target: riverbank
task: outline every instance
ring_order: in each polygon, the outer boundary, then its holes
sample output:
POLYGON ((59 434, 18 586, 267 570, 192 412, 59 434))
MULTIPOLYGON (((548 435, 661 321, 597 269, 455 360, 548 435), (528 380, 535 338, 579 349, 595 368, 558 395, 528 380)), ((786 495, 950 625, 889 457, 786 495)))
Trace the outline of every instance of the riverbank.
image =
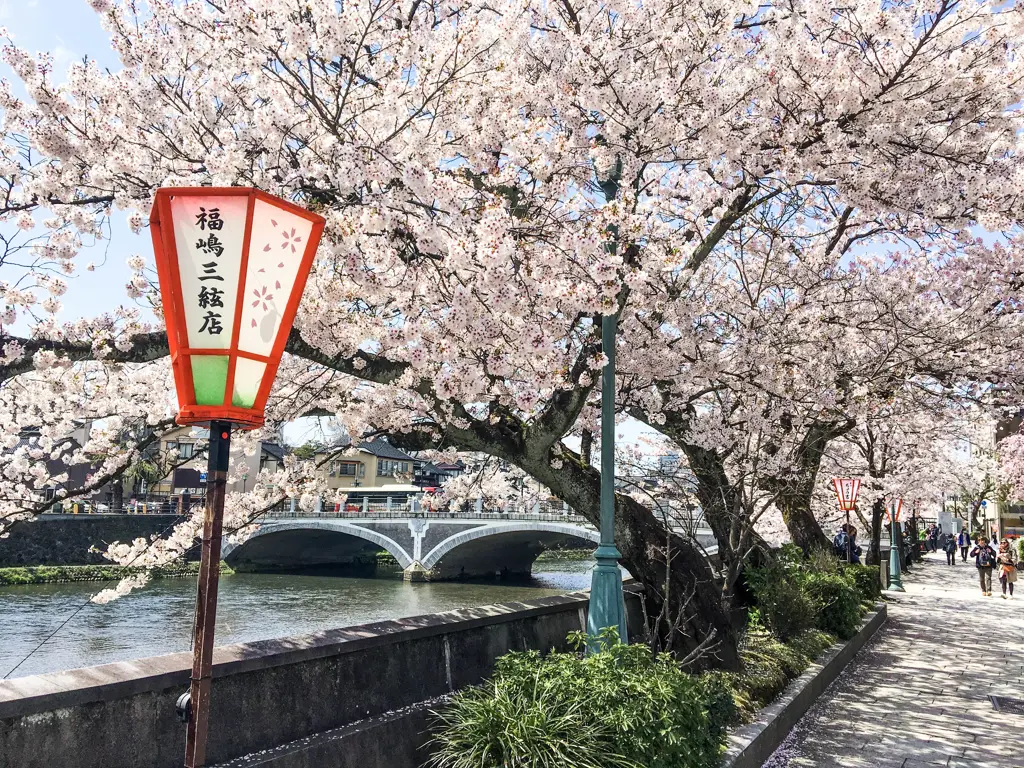
POLYGON ((537 562, 544 563, 542 562, 581 561, 590 561, 594 559, 595 548, 587 548, 585 549, 553 549, 542 552, 537 558, 537 562))
MULTIPOLYGON (((74 566, 31 566, 7 568, 0 568, 0 586, 17 586, 60 583, 117 581, 132 574, 141 572, 145 569, 110 565, 78 565, 74 566)), ((200 569, 198 561, 154 569, 152 573, 152 578, 184 578, 195 577, 200 569)), ((220 574, 230 574, 234 571, 222 561, 220 574)))

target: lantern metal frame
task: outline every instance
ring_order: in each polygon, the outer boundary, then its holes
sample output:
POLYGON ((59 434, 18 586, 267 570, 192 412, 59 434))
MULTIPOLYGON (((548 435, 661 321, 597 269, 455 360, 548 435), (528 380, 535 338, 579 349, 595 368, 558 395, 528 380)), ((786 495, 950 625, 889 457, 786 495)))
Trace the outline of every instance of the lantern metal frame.
POLYGON ((254 429, 263 425, 265 408, 326 222, 321 216, 280 198, 250 187, 170 187, 157 190, 150 216, 150 224, 174 378, 179 401, 178 424, 184 425, 204 423, 216 420, 227 421, 243 429, 254 429), (235 286, 236 294, 231 343, 226 349, 203 349, 190 346, 184 306, 180 271, 170 203, 173 197, 248 197, 239 273, 235 286), (290 295, 282 312, 280 327, 269 356, 256 354, 238 349, 243 303, 241 297, 247 272, 255 204, 258 200, 310 221, 312 226, 290 295), (189 363, 192 357, 208 355, 228 356, 228 368, 223 405, 196 405, 194 374, 189 363), (248 408, 232 405, 237 362, 240 357, 266 364, 266 368, 252 406, 248 408))
POLYGON ((856 502, 858 497, 861 484, 861 480, 856 478, 833 478, 833 484, 841 511, 848 512, 853 511, 856 507, 856 502), (852 483, 851 493, 849 498, 845 497, 842 488, 842 484, 847 481, 852 483))

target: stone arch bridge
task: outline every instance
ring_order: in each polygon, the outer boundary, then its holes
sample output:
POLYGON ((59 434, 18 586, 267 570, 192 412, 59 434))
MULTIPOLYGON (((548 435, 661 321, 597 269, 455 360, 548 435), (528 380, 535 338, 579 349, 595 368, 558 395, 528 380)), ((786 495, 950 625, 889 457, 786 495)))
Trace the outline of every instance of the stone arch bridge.
POLYGON ((375 562, 377 551, 387 551, 398 561, 408 581, 528 575, 537 556, 545 550, 565 547, 582 548, 597 546, 598 533, 584 518, 572 515, 504 514, 471 513, 463 516, 400 513, 375 515, 343 513, 323 513, 312 518, 287 514, 267 518, 253 536, 240 544, 224 546, 224 559, 233 569, 247 571, 285 571, 324 567, 344 567, 375 562))

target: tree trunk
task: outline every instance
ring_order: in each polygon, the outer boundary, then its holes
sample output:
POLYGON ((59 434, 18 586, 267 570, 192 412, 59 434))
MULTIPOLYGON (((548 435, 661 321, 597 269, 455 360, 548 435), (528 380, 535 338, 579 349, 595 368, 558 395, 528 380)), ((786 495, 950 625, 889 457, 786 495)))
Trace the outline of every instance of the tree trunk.
MULTIPOLYGON (((750 558, 756 566, 771 556, 771 549, 742 516, 735 489, 731 483, 722 457, 716 452, 689 442, 685 439, 689 426, 689 414, 672 411, 665 413, 665 420, 661 424, 645 421, 646 413, 635 408, 631 414, 668 438, 683 451, 696 481, 696 493, 704 520, 714 534, 720 559, 724 565, 734 564, 739 567, 726 568, 738 578, 750 558)), ((732 589, 733 584, 726 584, 727 591, 732 589)))
POLYGON ((814 550, 830 548, 830 540, 826 535, 810 509, 811 489, 806 486, 780 492, 776 502, 793 542, 807 554, 814 550))
POLYGON ((815 549, 829 548, 830 542, 811 511, 811 501, 822 457, 829 442, 851 430, 856 423, 853 419, 837 423, 827 422, 810 424, 791 458, 792 473, 785 477, 765 480, 765 487, 777 493, 777 503, 792 539, 806 554, 815 549))
POLYGON ((908 519, 907 532, 907 536, 908 542, 911 546, 910 551, 911 553, 908 559, 914 562, 921 562, 920 545, 920 533, 918 529, 918 520, 915 516, 908 519))
POLYGON ((124 481, 120 478, 115 478, 112 483, 111 512, 122 512, 124 508, 124 481))
POLYGON ((871 512, 871 537, 870 546, 866 558, 866 563, 870 565, 880 565, 881 561, 881 538, 883 527, 885 508, 885 504, 883 499, 879 498, 874 502, 871 512))

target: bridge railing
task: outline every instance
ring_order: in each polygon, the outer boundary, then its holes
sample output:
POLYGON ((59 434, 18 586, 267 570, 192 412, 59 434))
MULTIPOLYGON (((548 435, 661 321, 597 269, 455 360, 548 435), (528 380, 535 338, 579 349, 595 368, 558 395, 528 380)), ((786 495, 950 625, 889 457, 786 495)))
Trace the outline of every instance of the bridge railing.
POLYGON ((327 509, 306 511, 299 509, 294 510, 286 509, 268 512, 265 517, 271 519, 398 519, 406 520, 418 518, 434 520, 517 521, 558 522, 593 527, 587 519, 581 515, 553 513, 468 511, 460 512, 430 511, 421 510, 414 513, 405 509, 393 508, 389 510, 370 506, 365 512, 361 510, 327 509))

